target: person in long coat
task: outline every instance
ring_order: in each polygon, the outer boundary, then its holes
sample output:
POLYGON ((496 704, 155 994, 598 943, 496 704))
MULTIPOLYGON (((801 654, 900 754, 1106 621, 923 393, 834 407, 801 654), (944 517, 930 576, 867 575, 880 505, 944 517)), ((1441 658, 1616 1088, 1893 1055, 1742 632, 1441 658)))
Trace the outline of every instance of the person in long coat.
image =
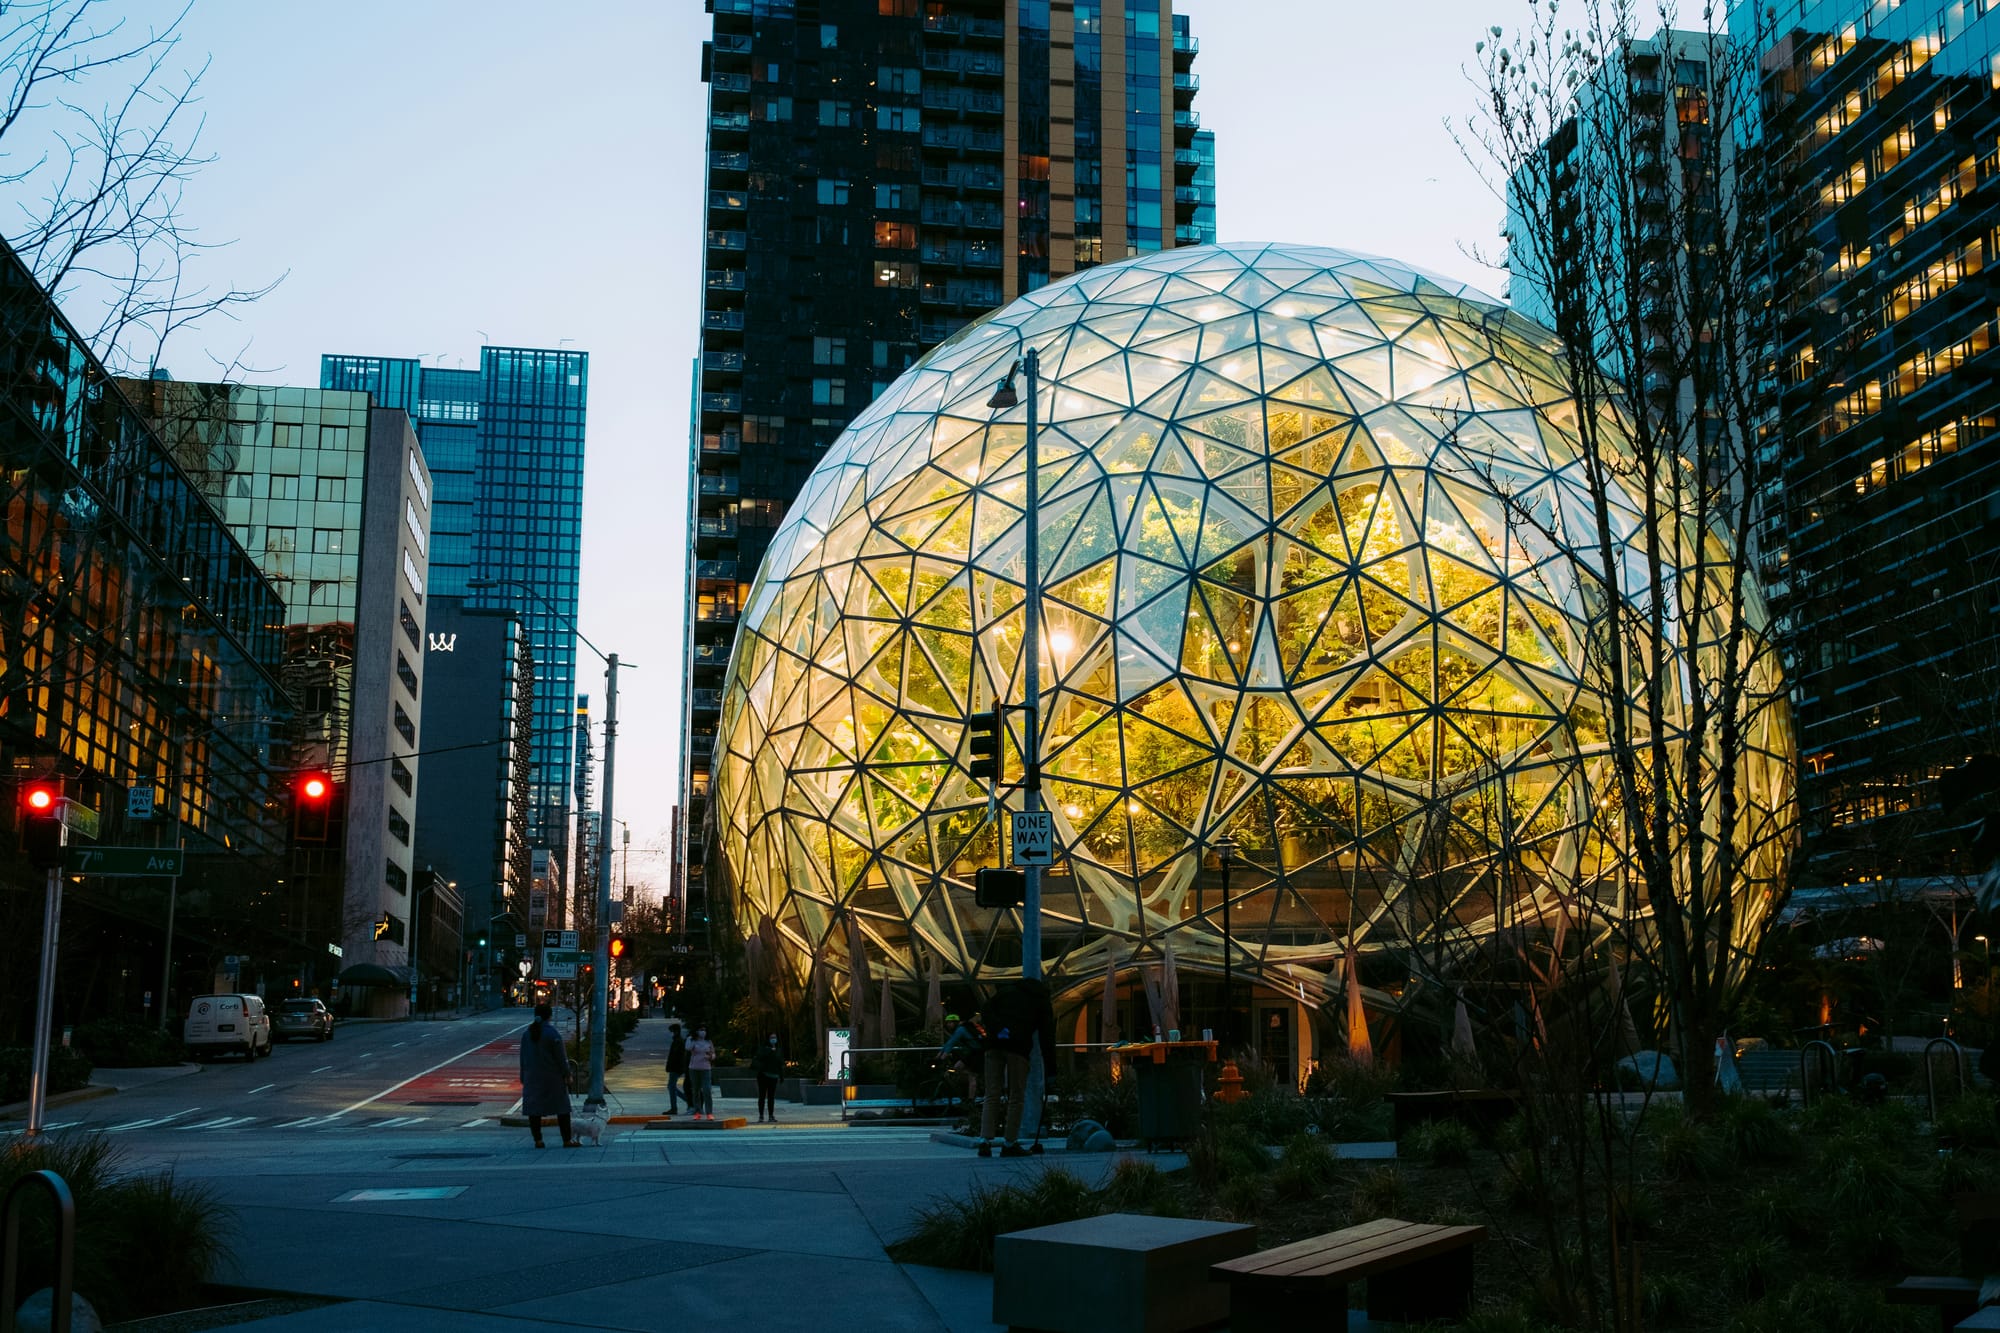
POLYGON ((552 1007, 545 1002, 535 1006, 535 1020, 523 1034, 520 1050, 520 1079, 522 1086, 522 1110, 527 1119, 535 1148, 545 1148, 541 1124, 544 1117, 554 1116, 565 1148, 581 1146, 572 1133, 567 1051, 558 1029, 552 1020, 552 1007))

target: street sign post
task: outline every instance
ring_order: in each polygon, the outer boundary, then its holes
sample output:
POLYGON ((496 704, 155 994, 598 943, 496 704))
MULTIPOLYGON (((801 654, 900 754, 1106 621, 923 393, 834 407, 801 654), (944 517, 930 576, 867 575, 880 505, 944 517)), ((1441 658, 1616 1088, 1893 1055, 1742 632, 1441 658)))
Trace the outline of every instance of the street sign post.
POLYGON ((541 947, 544 949, 559 948, 563 947, 563 932, 558 929, 546 929, 541 932, 541 947))
POLYGON ((1053 826, 1052 813, 1047 811, 1020 811, 1012 813, 1011 820, 1013 861, 1016 866, 1048 866, 1053 864, 1053 826))
POLYGON ((579 933, 575 930, 561 930, 560 948, 565 950, 574 951, 579 949, 579 933))
POLYGON ((67 848, 66 868, 69 873, 104 876, 124 876, 181 875, 184 870, 184 850, 177 848, 118 847, 86 847, 73 844, 67 848))
POLYGON ((133 820, 151 820, 155 815, 155 790, 150 786, 136 786, 129 789, 127 795, 127 818, 133 820))
POLYGON ((100 818, 96 811, 71 798, 58 799, 57 806, 57 815, 64 828, 94 840, 99 834, 100 818))
POLYGON ((582 951, 574 948, 562 949, 544 948, 540 976, 549 980, 573 980, 577 977, 579 965, 582 959, 582 951))

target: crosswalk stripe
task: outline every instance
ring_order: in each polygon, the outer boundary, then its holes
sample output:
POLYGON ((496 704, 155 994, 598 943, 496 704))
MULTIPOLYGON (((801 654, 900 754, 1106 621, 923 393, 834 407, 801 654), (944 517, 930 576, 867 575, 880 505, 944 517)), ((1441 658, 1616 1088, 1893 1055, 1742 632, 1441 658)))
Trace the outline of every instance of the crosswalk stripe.
POLYGON ((464 1123, 460 1128, 471 1128, 490 1123, 490 1117, 480 1117, 464 1123))

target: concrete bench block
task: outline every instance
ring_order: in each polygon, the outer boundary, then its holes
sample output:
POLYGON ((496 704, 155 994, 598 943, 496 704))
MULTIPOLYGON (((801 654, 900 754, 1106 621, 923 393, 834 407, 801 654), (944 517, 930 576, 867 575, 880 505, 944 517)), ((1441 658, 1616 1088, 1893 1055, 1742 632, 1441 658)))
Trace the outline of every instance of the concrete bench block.
POLYGON ((1247 1225, 1123 1214, 1111 1214, 1007 1234, 996 1238, 992 1321, 1007 1327, 1065 1333, 1177 1333, 1221 1322, 1229 1313, 1229 1288, 1209 1277, 1209 1266, 1253 1252, 1256 1228, 1247 1225))

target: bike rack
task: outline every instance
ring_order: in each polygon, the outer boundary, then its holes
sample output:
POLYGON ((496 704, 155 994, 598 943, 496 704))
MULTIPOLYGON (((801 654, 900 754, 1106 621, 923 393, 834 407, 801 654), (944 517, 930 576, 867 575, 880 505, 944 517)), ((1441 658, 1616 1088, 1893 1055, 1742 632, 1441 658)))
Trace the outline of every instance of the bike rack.
POLYGON ((1800 1074, 1801 1108, 1809 1107, 1813 1096, 1812 1071, 1816 1067, 1823 1071, 1827 1083, 1837 1087, 1839 1083, 1841 1057, 1839 1051, 1827 1041, 1817 1039, 1803 1045, 1800 1054, 1800 1074), (1816 1050, 1825 1052, 1820 1060, 1809 1060, 1816 1050))
POLYGON ((1938 1103, 1935 1081, 1933 1051, 1940 1046, 1948 1048, 1953 1058, 1953 1067, 1958 1079, 1958 1095, 1964 1095, 1969 1083, 1963 1046, 1952 1038, 1938 1037, 1928 1042, 1924 1049, 1924 1060, 1930 1121, 1937 1121, 1938 1103))
POLYGON ((0 1210, 4 1233, 4 1256, 0 1258, 0 1333, 15 1333, 20 1239, 20 1205, 25 1188, 37 1184, 48 1192, 57 1217, 57 1259, 51 1316, 51 1333, 70 1333, 74 1274, 75 1209, 72 1193, 59 1174, 43 1168, 22 1177, 9 1189, 0 1210))

